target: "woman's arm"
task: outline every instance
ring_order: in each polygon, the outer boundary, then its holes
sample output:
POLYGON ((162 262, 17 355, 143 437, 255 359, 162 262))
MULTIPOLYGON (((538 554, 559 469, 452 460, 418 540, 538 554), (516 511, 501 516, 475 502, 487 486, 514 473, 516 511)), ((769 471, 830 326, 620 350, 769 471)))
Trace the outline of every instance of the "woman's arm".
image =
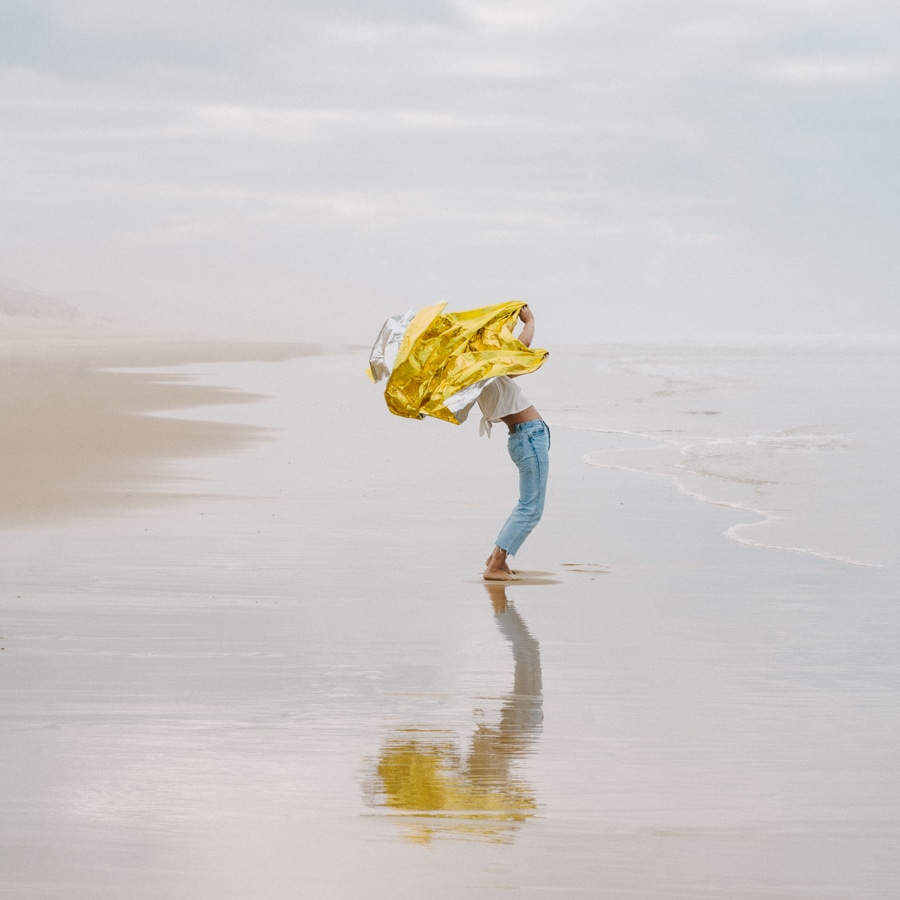
POLYGON ((523 323, 523 327, 522 331, 518 337, 518 340, 527 347, 529 348, 534 337, 535 326, 534 323, 534 315, 526 304, 519 312, 519 318, 523 323))

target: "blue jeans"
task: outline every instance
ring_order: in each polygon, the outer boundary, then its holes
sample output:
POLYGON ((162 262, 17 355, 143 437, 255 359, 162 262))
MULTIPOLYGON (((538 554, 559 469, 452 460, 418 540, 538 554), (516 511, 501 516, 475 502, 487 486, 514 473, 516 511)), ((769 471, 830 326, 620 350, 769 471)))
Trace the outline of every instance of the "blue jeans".
POLYGON ((495 544, 510 555, 515 555, 524 541, 538 523, 543 512, 549 469, 550 429, 543 420, 532 420, 517 425, 508 440, 508 453, 519 470, 520 482, 520 495, 518 503, 504 525, 495 544))

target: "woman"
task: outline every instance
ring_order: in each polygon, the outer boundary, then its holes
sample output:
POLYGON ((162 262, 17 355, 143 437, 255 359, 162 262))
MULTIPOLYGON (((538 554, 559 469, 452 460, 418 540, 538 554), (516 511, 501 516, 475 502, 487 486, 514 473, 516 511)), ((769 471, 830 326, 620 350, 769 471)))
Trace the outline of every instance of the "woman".
MULTIPOLYGON (((521 545, 540 520, 543 511, 549 467, 550 431, 539 413, 510 377, 500 376, 485 389, 477 400, 482 412, 481 432, 489 435, 492 423, 502 421, 509 429, 508 448, 510 456, 519 469, 520 493, 519 501, 502 528, 492 552, 486 562, 483 578, 490 581, 510 581, 515 577, 507 563, 507 556, 516 554, 521 545)), ((518 314, 524 326, 518 340, 526 346, 530 346, 534 337, 534 316, 526 304, 518 314)))

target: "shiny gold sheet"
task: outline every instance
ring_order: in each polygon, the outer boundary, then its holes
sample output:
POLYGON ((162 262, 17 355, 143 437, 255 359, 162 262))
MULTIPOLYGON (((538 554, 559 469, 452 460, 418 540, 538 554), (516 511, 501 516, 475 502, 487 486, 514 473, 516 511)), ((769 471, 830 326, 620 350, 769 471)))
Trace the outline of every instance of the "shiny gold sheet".
POLYGON ((548 355, 547 350, 528 348, 513 336, 513 330, 524 301, 512 301, 502 304, 458 313, 446 313, 444 303, 420 309, 406 328, 385 391, 385 398, 390 411, 399 416, 414 418, 430 416, 459 425, 477 395, 477 391, 463 411, 453 400, 454 395, 489 378, 505 375, 511 376, 527 374, 540 367, 548 355))

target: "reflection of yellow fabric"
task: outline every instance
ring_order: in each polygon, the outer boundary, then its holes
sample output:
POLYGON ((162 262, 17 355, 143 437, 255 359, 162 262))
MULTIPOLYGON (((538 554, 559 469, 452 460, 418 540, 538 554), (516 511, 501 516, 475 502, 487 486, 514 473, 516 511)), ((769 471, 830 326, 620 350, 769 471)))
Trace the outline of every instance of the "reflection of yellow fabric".
POLYGON ((546 350, 528 348, 514 337, 513 330, 524 302, 514 301, 503 304, 459 313, 443 313, 446 303, 420 309, 404 335, 384 396, 390 411, 398 416, 420 418, 427 415, 455 424, 461 423, 446 405, 447 400, 462 389, 485 379, 502 375, 520 375, 532 372, 542 364, 548 354, 546 350))
MULTIPOLYGON (((536 809, 535 798, 524 784, 510 776, 501 734, 491 732, 495 740, 490 744, 498 758, 495 766, 485 765, 485 758, 473 771, 471 758, 465 765, 451 742, 409 739, 391 741, 383 750, 378 761, 377 772, 386 806, 407 812, 456 815, 454 829, 491 838, 501 837, 506 823, 521 822, 533 815, 536 809)), ((413 832, 413 839, 429 840, 430 828, 421 833, 413 832)))

